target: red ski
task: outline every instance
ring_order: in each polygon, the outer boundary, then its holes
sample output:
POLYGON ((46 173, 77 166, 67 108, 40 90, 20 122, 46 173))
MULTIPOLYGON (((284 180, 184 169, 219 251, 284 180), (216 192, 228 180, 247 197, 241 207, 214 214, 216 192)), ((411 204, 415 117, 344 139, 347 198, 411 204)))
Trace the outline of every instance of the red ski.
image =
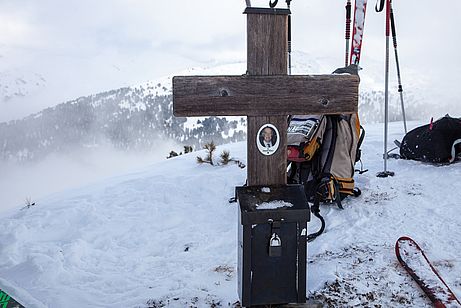
POLYGON ((352 38, 352 44, 350 62, 348 63, 352 64, 359 65, 362 43, 364 27, 366 8, 367 4, 367 0, 356 0, 355 4, 354 15, 354 20, 352 38))
POLYGON ((404 268, 417 283, 430 299, 435 307, 457 307, 461 308, 461 303, 436 270, 426 256, 424 252, 414 240, 408 237, 401 237, 396 241, 395 250, 397 258, 404 268))

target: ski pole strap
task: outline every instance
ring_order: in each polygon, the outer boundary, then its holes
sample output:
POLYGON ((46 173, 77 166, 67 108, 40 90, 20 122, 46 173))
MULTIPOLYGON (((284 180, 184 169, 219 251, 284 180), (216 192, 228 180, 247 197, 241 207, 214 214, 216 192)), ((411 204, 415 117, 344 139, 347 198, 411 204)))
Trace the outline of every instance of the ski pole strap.
POLYGON ((278 1, 279 0, 274 0, 272 3, 272 0, 269 1, 269 5, 272 9, 273 8, 277 5, 278 1))
POLYGON ((375 11, 378 12, 382 12, 384 8, 385 2, 385 0, 377 0, 377 2, 375 6, 375 11))

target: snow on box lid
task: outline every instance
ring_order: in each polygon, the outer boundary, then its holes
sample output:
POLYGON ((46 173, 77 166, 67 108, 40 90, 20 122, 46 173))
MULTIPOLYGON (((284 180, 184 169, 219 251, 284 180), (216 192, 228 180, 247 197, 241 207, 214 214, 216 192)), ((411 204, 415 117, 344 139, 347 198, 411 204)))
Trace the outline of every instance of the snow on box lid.
POLYGON ((242 224, 250 224, 267 223, 268 219, 277 220, 283 220, 286 222, 310 221, 310 212, 303 185, 266 185, 264 186, 246 186, 236 187, 236 194, 239 205, 239 217, 242 224))

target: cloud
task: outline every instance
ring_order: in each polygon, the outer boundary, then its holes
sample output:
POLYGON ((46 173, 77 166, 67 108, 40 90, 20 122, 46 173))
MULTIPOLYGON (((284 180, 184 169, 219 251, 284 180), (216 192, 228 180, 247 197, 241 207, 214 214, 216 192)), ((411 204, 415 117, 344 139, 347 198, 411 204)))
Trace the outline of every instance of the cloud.
MULTIPOLYGON (((28 102, 37 106, 51 105, 80 96, 130 85, 180 71, 189 67, 223 61, 244 60, 246 56, 246 16, 242 14, 245 7, 244 1, 184 0, 159 1, 143 0, 69 0, 65 1, 51 0, 2 0, 0 4, 0 61, 0 70, 18 68, 42 75, 48 82, 49 100, 28 102)), ((457 53, 460 48, 461 27, 457 15, 461 8, 459 0, 444 6, 436 1, 424 0, 416 5, 407 1, 394 1, 401 67, 420 71, 421 75, 430 75, 437 82, 453 84, 461 70, 461 60, 457 53)), ((331 58, 336 60, 331 64, 333 69, 343 64, 345 44, 344 37, 345 1, 308 0, 291 2, 293 26, 293 49, 308 52, 316 58, 331 58)), ((384 63, 385 49, 384 14, 374 12, 374 3, 369 3, 366 17, 363 47, 363 74, 367 73, 367 59, 384 63)), ((268 0, 252 0, 253 5, 268 7, 268 0)), ((279 7, 285 7, 285 1, 279 1, 279 7)))
POLYGON ((141 168, 153 163, 165 160, 171 150, 175 150, 179 152, 180 146, 174 142, 159 142, 155 150, 144 152, 135 153, 121 152, 108 145, 93 149, 75 150, 71 153, 51 154, 39 162, 12 163, 0 162, 0 207, 0 211, 23 207, 26 199, 30 198, 32 202, 40 203, 40 199, 56 192, 95 183, 103 179, 130 172, 134 172, 141 168))

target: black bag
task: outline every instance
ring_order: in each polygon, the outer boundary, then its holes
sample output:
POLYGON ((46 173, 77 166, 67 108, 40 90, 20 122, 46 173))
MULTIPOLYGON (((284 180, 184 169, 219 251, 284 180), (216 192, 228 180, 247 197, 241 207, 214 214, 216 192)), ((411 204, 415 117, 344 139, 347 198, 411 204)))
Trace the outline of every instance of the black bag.
POLYGON ((434 122, 414 129, 406 134, 402 141, 400 148, 400 155, 402 158, 433 163, 452 163, 461 153, 461 118, 453 118, 447 115, 434 122))

